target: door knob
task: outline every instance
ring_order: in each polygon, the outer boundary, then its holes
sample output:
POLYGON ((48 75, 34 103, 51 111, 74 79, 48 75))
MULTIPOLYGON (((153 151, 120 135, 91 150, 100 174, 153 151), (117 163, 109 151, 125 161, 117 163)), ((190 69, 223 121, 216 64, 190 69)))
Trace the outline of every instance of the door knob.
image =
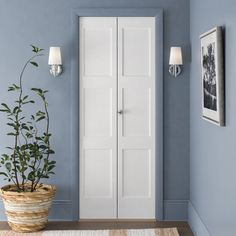
POLYGON ((123 114, 123 110, 119 110, 118 113, 118 114, 122 115, 123 114))

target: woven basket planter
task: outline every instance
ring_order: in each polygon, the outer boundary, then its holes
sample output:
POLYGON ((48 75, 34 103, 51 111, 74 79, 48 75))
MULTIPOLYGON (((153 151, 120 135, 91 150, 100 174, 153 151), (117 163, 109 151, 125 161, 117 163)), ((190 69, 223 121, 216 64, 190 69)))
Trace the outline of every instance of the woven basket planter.
POLYGON ((35 192, 18 192, 14 191, 14 185, 8 185, 1 188, 0 193, 3 200, 8 221, 9 226, 16 232, 33 232, 41 230, 45 228, 48 221, 48 213, 51 206, 53 197, 55 196, 55 192, 56 188, 50 185, 41 185, 37 188, 35 192))

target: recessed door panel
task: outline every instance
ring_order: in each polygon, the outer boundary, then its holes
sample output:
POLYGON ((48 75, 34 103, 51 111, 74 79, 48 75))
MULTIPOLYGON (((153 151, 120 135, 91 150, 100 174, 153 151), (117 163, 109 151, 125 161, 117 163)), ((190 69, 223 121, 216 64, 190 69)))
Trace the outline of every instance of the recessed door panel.
POLYGON ((123 126, 122 128, 123 136, 128 137, 137 136, 142 137, 151 135, 151 89, 149 88, 141 87, 137 87, 137 89, 134 85, 134 88, 128 87, 129 88, 124 88, 120 91, 123 93, 121 94, 123 101, 122 100, 123 108, 123 120, 122 124, 123 126))
POLYGON ((151 193, 151 171, 152 173, 151 166, 151 151, 147 149, 124 149, 122 152, 122 176, 123 188, 122 192, 123 198, 135 198, 146 197, 146 198, 150 197, 151 193), (135 166, 134 168, 134 164, 135 162, 135 166))
POLYGON ((145 28, 132 26, 127 25, 126 27, 124 24, 121 33, 122 40, 123 62, 121 66, 122 66, 122 72, 123 76, 127 76, 131 77, 133 76, 137 77, 148 76, 150 75, 150 64, 151 58, 150 60, 151 51, 150 53, 151 48, 150 41, 151 33, 149 28, 145 28))
POLYGON ((112 151, 110 150, 103 150, 97 149, 89 150, 89 149, 84 151, 83 162, 82 160, 83 165, 84 179, 83 190, 83 194, 85 198, 99 198, 97 197, 106 198, 112 198, 112 171, 113 173, 112 167, 113 163, 112 162, 112 151))
POLYGON ((100 136, 103 137, 112 136, 112 89, 104 88, 84 88, 84 135, 88 137, 96 137, 100 136))
POLYGON ((93 26, 89 26, 86 28, 84 28, 83 36, 84 48, 84 69, 83 67, 84 72, 84 76, 97 76, 101 77, 106 76, 111 76, 112 74, 112 55, 111 51, 112 47, 112 27, 107 26, 107 27, 100 28, 96 28, 96 24, 93 26))

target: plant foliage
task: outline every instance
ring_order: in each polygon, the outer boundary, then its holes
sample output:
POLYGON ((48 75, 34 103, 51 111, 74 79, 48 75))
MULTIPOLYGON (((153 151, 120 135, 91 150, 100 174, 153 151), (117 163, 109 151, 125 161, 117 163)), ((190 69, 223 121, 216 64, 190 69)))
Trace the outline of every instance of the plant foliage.
POLYGON ((12 137, 14 144, 11 146, 7 147, 8 153, 1 154, 0 161, 0 175, 4 177, 4 180, 11 182, 16 186, 17 191, 21 192, 28 191, 34 192, 42 179, 46 179, 55 172, 53 172, 56 162, 48 157, 55 152, 51 148, 50 142, 51 134, 49 131, 49 126, 50 122, 48 109, 48 105, 45 94, 49 91, 38 88, 31 88, 30 91, 38 96, 38 97, 42 103, 42 109, 32 114, 26 114, 24 108, 35 103, 35 100, 31 99, 29 94, 25 94, 23 88, 23 76, 26 69, 29 65, 36 67, 40 66, 35 61, 38 57, 43 56, 42 51, 44 50, 32 45, 31 45, 34 55, 27 60, 21 72, 19 79, 19 84, 13 84, 8 89, 9 92, 16 94, 17 98, 12 106, 2 102, 0 112, 5 113, 8 121, 7 124, 11 131, 7 135, 12 137), (43 127, 45 124, 45 128, 41 133, 38 127, 43 127))

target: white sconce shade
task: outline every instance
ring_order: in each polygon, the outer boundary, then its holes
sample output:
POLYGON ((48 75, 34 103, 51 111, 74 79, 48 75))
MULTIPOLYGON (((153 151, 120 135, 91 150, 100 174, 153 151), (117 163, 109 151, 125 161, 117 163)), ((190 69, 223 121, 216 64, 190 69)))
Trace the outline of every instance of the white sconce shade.
POLYGON ((62 65, 61 54, 61 52, 60 47, 50 47, 49 53, 49 57, 48 64, 51 65, 62 65))
POLYGON ((169 64, 170 65, 183 65, 182 54, 182 52, 181 47, 171 47, 170 53, 169 64))

